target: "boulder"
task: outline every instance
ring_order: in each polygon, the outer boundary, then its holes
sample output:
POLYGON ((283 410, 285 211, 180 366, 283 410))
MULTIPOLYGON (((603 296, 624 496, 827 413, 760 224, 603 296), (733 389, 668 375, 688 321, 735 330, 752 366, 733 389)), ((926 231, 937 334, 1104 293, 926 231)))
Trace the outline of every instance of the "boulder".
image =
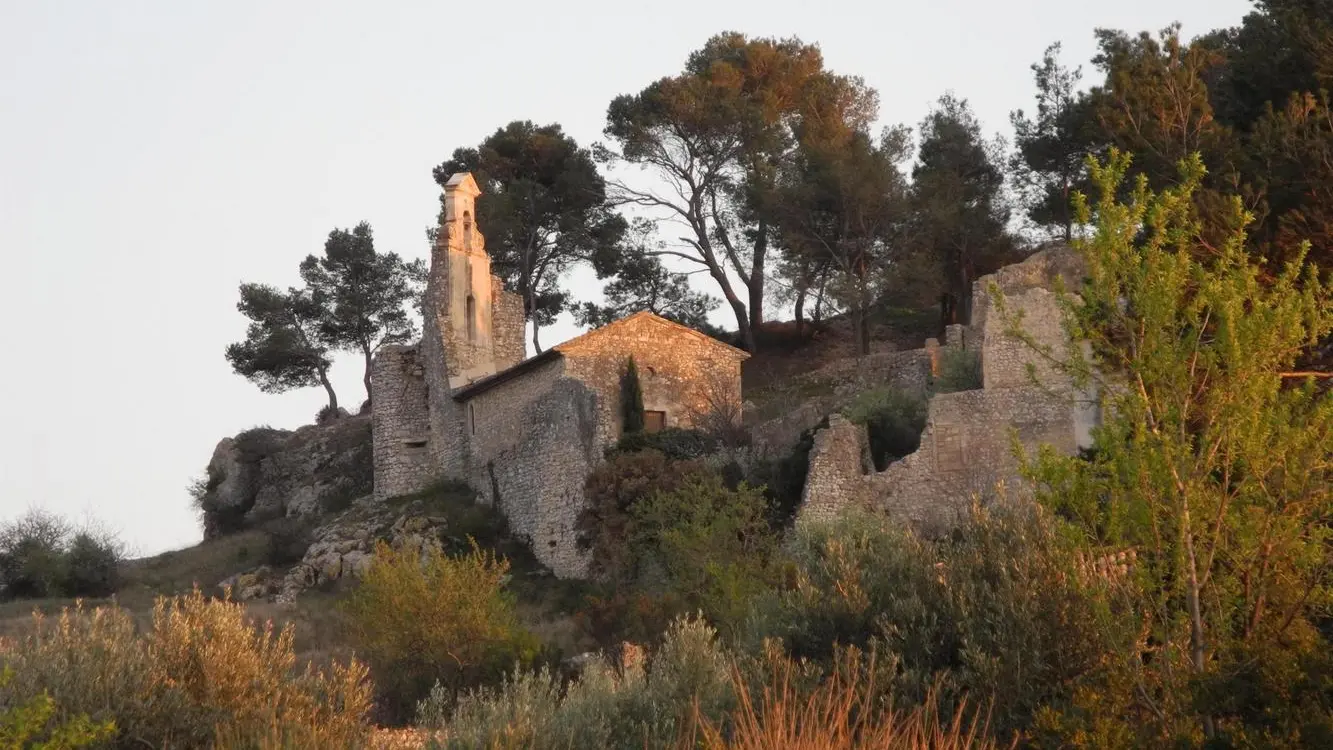
POLYGON ((260 427, 220 440, 208 465, 199 500, 204 514, 205 538, 213 538, 276 518, 306 516, 345 509, 372 492, 372 454, 370 421, 368 416, 339 418, 320 425, 309 425, 293 431, 260 427))

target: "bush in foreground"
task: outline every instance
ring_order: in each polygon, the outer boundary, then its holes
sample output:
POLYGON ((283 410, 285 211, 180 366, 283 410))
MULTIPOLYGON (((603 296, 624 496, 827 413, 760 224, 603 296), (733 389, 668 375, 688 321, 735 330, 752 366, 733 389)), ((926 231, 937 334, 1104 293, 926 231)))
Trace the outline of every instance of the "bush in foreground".
POLYGON ((532 663, 540 650, 536 638, 522 628, 515 612, 513 596, 503 587, 509 572, 508 562, 474 545, 470 554, 450 558, 438 549, 393 548, 382 541, 376 545, 373 561, 359 585, 341 605, 349 621, 353 642, 370 663, 380 689, 380 706, 387 722, 409 721, 417 702, 438 682, 439 689, 452 695, 463 688, 498 679, 506 668, 532 663))
POLYGON ((438 688, 419 706, 418 721, 423 727, 443 731, 433 747, 441 749, 508 748, 531 750, 596 748, 635 750, 672 747, 687 724, 694 704, 710 715, 722 714, 732 706, 732 692, 726 655, 717 642, 715 632, 701 620, 681 619, 670 626, 661 647, 647 665, 637 662, 615 666, 601 659, 585 667, 582 675, 562 690, 561 680, 548 670, 519 670, 497 688, 470 692, 452 710, 449 692, 438 688))
POLYGON ((296 672, 291 627, 275 633, 270 623, 258 628, 248 620, 240 603, 207 599, 197 590, 189 596, 158 599, 148 631, 139 634, 130 613, 120 607, 67 608, 53 621, 36 614, 33 632, 3 658, 14 678, 0 689, 0 705, 22 704, 47 694, 55 703, 60 721, 71 721, 84 714, 96 722, 115 721, 115 733, 104 745, 117 748, 160 747, 257 746, 250 741, 276 733, 291 740, 288 746, 344 748, 357 746, 367 734, 371 691, 365 668, 357 662, 333 666, 329 673, 312 669, 296 672))

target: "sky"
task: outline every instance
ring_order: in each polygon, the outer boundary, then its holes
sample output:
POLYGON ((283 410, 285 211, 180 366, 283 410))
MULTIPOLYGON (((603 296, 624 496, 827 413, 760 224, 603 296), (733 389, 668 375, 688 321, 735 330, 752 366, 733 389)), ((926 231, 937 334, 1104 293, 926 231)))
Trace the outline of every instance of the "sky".
MULTIPOLYGON (((426 258, 425 233, 440 205, 430 169, 513 119, 558 123, 583 145, 599 140, 609 100, 679 71, 689 53, 721 30, 818 43, 831 70, 861 76, 881 94, 881 124, 916 124, 946 90, 968 100, 989 132, 1009 135, 1008 112, 1032 106, 1031 65, 1052 41, 1064 43, 1064 60, 1091 72, 1095 27, 1155 31, 1178 20, 1186 37, 1237 24, 1252 5, 1245 0, 936 0, 932 2, 745 0, 637 2, 263 2, 2 0, 0 9, 0 419, 0 523, 39 507, 78 521, 91 519, 120 534, 133 554, 145 555, 197 543, 202 533, 185 487, 204 470, 218 439, 259 424, 291 429, 309 422, 325 400, 321 388, 267 395, 229 370, 222 350, 244 336, 245 320, 234 310, 241 281, 295 285, 299 260, 320 250, 330 230, 370 221, 379 250, 426 258)), ((348 356, 332 372, 341 402, 358 405, 364 398, 359 364, 348 356)), ((579 332, 567 319, 541 333, 544 346, 579 332)), ((575 279, 575 294, 594 299, 598 290, 587 273, 575 279)))

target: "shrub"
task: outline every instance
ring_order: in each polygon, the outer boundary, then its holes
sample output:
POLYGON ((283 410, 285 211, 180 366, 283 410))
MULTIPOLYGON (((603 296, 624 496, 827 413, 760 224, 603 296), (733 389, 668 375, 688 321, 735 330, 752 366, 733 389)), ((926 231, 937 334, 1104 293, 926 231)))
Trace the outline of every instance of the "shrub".
POLYGON ((767 587, 770 560, 776 547, 776 537, 769 524, 767 502, 761 491, 744 484, 731 490, 717 473, 703 472, 686 475, 674 489, 658 491, 630 508, 631 526, 628 543, 647 564, 641 575, 660 571, 663 588, 678 595, 690 608, 699 608, 713 623, 729 626, 738 624, 744 617, 752 598, 767 587))
POLYGON ((0 598, 103 597, 115 593, 120 583, 119 568, 124 556, 124 548, 114 534, 92 525, 76 529, 59 517, 41 510, 33 510, 18 519, 0 527, 0 598))
POLYGON ((988 731, 988 721, 965 705, 960 705, 948 719, 932 692, 924 703, 904 712, 882 703, 874 679, 876 669, 873 653, 866 665, 858 650, 850 649, 834 661, 832 673, 813 689, 803 689, 803 669, 791 660, 782 658, 761 690, 749 684, 743 672, 733 667, 733 689, 739 697, 739 706, 727 722, 715 722, 702 712, 697 712, 679 746, 719 750, 879 750, 891 747, 906 750, 989 750, 998 746, 988 731))
POLYGON ((893 461, 909 455, 919 447, 921 435, 926 426, 927 404, 922 398, 893 387, 884 387, 862 393, 843 411, 850 421, 866 426, 873 460, 876 469, 882 471, 893 461))
POLYGON ((117 591, 121 585, 120 566, 124 556, 123 545, 111 534, 91 529, 85 529, 75 534, 69 543, 65 556, 61 594, 72 597, 106 597, 117 591))
MULTIPOLYGON (((0 705, 0 750, 24 750, 29 747, 38 750, 71 750, 91 745, 114 734, 115 728, 112 722, 96 724, 90 721, 86 715, 75 716, 58 723, 53 722, 56 712, 55 702, 47 695, 42 694, 15 705, 0 705)), ((0 672, 0 692, 12 678, 12 671, 0 672)))
POLYGON ((354 661, 325 673, 308 668, 296 674, 290 626, 275 634, 270 623, 259 629, 246 620, 244 607, 226 600, 209 600, 196 589, 191 595, 157 601, 148 631, 138 635, 132 615, 119 607, 65 609, 53 623, 36 614, 34 632, 6 657, 13 670, 13 680, 0 691, 4 703, 24 702, 44 694, 55 700, 62 721, 83 714, 98 722, 115 720, 116 733, 111 742, 114 747, 206 747, 218 736, 257 736, 273 726, 296 728, 318 742, 309 746, 348 747, 366 736, 370 691, 364 667, 354 661))
POLYGON ((701 462, 673 462, 662 452, 654 449, 614 454, 590 474, 585 484, 585 509, 581 512, 577 525, 580 546, 591 553, 590 570, 593 576, 615 585, 631 582, 638 577, 639 551, 630 544, 631 524, 631 508, 657 491, 669 491, 679 486, 688 476, 709 471, 701 462))
POLYGON ((268 521, 263 527, 267 540, 264 558, 264 564, 276 567, 286 567, 302 561, 310 543, 310 527, 297 518, 283 518, 268 521))
POLYGON ((949 393, 979 389, 983 387, 983 376, 980 352, 956 347, 945 347, 940 350, 939 373, 931 379, 931 391, 935 393, 949 393))
POLYGON ((1095 667, 1112 650, 1112 632, 1104 626, 1103 614, 1088 590, 1098 582, 1079 579, 1073 552, 1055 532, 1050 521, 1030 510, 1012 509, 976 513, 951 539, 929 544, 880 517, 852 512, 831 523, 798 528, 788 550, 793 566, 790 589, 765 597, 753 621, 755 643, 767 635, 781 638, 794 655, 824 661, 834 658, 839 644, 868 648, 876 646, 895 664, 892 688, 899 697, 923 702, 934 686, 945 709, 957 708, 965 695, 994 705, 995 727, 1003 733, 1027 726, 1042 706, 1068 701, 1072 680, 1095 667))
POLYGON ((512 596, 503 589, 509 570, 508 562, 474 544, 469 555, 452 558, 435 549, 393 548, 381 541, 376 547, 372 562, 357 588, 340 604, 348 618, 353 642, 369 661, 380 685, 381 705, 389 722, 409 720, 414 707, 437 680, 443 690, 450 692, 500 677, 505 668, 532 662, 539 649, 535 638, 519 626, 512 596))
POLYGON ((71 528, 69 524, 58 516, 39 509, 33 509, 14 521, 0 527, 0 580, 5 598, 43 598, 59 595, 61 584, 65 574, 65 552, 71 528))
POLYGON ((793 520, 801 502, 809 468, 809 454, 813 447, 815 432, 828 427, 829 423, 826 416, 817 425, 802 431, 789 454, 781 458, 757 464, 751 471, 750 483, 755 486, 763 486, 771 505, 771 522, 775 528, 788 526, 793 520))
POLYGON ((574 621, 583 633, 594 640, 600 648, 608 649, 626 641, 634 643, 650 643, 660 640, 665 630, 674 619, 688 609, 678 596, 670 593, 656 594, 639 591, 616 591, 603 596, 592 594, 586 596, 581 607, 574 614, 574 621))
POLYGON ((620 454, 653 450, 657 451, 674 461, 685 461, 702 458, 717 453, 721 446, 720 438, 700 430, 681 428, 669 428, 654 432, 625 433, 607 453, 608 459, 620 454))
POLYGON ((522 748, 532 750, 576 748, 639 749, 672 746, 695 706, 706 715, 722 715, 733 706, 727 656, 716 641, 716 633, 701 620, 681 618, 670 626, 661 646, 647 666, 633 662, 618 669, 599 658, 562 692, 559 679, 548 670, 519 670, 497 688, 468 692, 451 712, 447 691, 435 690, 419 707, 418 718, 420 725, 445 731, 432 748, 522 748))

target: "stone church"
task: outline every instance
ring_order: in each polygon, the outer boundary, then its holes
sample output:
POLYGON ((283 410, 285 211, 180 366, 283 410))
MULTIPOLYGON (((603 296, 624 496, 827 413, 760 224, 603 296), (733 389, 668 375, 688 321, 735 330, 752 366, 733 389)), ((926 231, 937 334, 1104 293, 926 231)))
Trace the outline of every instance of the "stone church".
POLYGON ((647 429, 694 426, 711 413, 741 404, 741 364, 748 354, 694 330, 642 311, 525 358, 525 319, 521 297, 504 289, 492 271, 483 236, 475 222, 475 201, 481 192, 470 173, 457 173, 445 184, 442 220, 433 249, 425 299, 423 338, 417 345, 383 347, 374 360, 372 374, 372 424, 375 498, 380 499, 411 493, 442 479, 460 479, 505 513, 514 532, 529 539, 536 557, 562 577, 583 575, 587 562, 577 547, 575 525, 584 504, 584 480, 621 433, 620 380, 628 359, 633 356, 640 373, 647 429))

